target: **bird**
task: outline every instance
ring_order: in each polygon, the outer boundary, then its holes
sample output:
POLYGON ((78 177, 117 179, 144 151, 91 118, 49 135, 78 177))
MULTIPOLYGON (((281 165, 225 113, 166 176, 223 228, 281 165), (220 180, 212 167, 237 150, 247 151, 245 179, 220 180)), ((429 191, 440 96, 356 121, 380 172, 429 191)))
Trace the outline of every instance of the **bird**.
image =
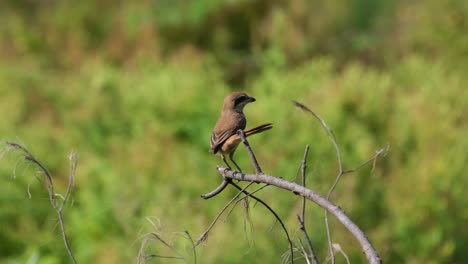
MULTIPOLYGON (((256 99, 247 95, 245 92, 233 92, 225 97, 221 113, 213 130, 210 143, 210 151, 214 154, 220 153, 222 159, 229 169, 232 169, 226 160, 225 155, 228 155, 230 160, 241 173, 241 169, 233 159, 234 152, 241 141, 241 139, 237 133, 239 129, 244 130, 247 123, 246 118, 243 112, 245 106, 250 103, 256 101, 256 99)), ((272 128, 272 123, 266 123, 243 132, 246 137, 268 130, 272 128)))

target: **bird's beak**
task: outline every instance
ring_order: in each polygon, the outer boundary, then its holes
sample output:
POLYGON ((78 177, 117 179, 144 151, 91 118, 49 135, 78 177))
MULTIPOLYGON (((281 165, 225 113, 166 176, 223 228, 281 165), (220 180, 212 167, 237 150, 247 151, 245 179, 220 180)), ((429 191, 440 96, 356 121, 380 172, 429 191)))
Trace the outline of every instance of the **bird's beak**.
POLYGON ((250 102, 254 102, 257 100, 255 98, 251 97, 249 97, 248 100, 249 104, 250 102))

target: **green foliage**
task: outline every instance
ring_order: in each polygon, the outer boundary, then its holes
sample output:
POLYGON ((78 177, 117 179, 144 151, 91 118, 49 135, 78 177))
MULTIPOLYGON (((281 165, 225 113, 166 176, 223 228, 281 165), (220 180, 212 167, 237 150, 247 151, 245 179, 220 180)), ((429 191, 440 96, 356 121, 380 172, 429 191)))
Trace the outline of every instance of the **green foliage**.
MULTIPOLYGON (((87 0, 78 2, 54 1, 41 5, 28 1, 3 1, 0 9, 0 140, 15 140, 24 144, 50 169, 59 193, 66 191, 69 151, 76 151, 80 156, 72 204, 65 208, 65 220, 72 246, 80 263, 129 263, 136 259, 143 234, 156 230, 145 218, 150 217, 162 233, 185 255, 189 256, 188 242, 176 233, 187 229, 196 240, 236 190, 228 189, 213 200, 204 201, 199 196, 217 186, 221 179, 213 168, 222 161, 208 152, 211 130, 218 116, 224 96, 231 91, 231 83, 258 99, 246 108, 249 128, 263 122, 274 122, 274 130, 252 137, 250 142, 265 172, 294 181, 306 144, 310 144, 308 186, 325 195, 338 172, 335 150, 317 122, 290 104, 290 100, 300 101, 321 115, 333 130, 340 145, 345 168, 352 168, 372 156, 377 149, 388 145, 391 149, 386 157, 354 174, 344 176, 332 197, 368 235, 386 263, 462 263, 468 256, 463 246, 468 239, 468 206, 465 191, 468 185, 465 173, 468 162, 468 135, 466 26, 468 5, 466 1, 425 1, 415 3, 357 0, 347 2, 294 0, 290 1, 142 1, 131 3, 87 0)), ((0 159, 0 263, 67 263, 68 259, 40 176, 33 168, 11 152, 0 159)), ((238 206, 229 217, 219 222, 197 254, 201 263, 278 263, 287 249, 287 242, 279 226, 264 208, 257 204, 251 208, 252 226, 246 221, 243 206, 238 206)), ((299 236, 296 216, 300 209, 300 198, 269 186, 258 194, 283 218, 295 242, 299 236)), ((311 203, 307 209, 306 224, 320 259, 324 260, 328 254, 322 210, 311 203)), ((365 261, 355 239, 332 218, 333 238, 347 253, 355 264, 365 261)), ((241 146, 236 153, 236 159, 247 173, 252 171, 246 152, 241 146)), ((149 249, 155 252, 171 253, 155 242, 149 249)))

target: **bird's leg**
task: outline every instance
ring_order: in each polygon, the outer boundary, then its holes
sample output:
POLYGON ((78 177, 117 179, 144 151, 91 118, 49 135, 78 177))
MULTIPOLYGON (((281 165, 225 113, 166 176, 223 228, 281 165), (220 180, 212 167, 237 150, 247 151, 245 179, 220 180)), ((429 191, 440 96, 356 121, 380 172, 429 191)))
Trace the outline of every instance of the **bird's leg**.
POLYGON ((229 157, 232 162, 236 167, 241 174, 242 172, 242 171, 235 161, 234 160, 233 158, 234 152, 233 150, 229 155, 229 157))
POLYGON ((230 170, 231 170, 231 166, 229 164, 226 160, 224 154, 221 154, 221 157, 223 161, 230 170))

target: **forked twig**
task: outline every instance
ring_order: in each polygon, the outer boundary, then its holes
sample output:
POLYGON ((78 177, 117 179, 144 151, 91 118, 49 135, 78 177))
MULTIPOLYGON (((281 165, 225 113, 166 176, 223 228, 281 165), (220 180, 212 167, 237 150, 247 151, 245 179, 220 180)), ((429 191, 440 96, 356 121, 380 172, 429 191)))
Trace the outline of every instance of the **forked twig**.
MULTIPOLYGON (((334 146, 337 157, 338 162, 339 172, 334 182, 328 192, 326 198, 330 200, 331 195, 343 175, 349 173, 353 172, 372 162, 375 164, 376 159, 383 154, 388 150, 388 146, 377 151, 375 155, 370 159, 361 164, 354 169, 348 170, 344 170, 343 167, 340 149, 333 132, 323 119, 309 108, 306 106, 298 102, 293 100, 293 104, 304 111, 310 114, 319 121, 325 132, 327 136, 330 140, 334 146)), ((332 264, 335 264, 334 249, 331 237, 331 231, 329 225, 328 216, 328 212, 329 211, 325 210, 325 222, 331 260, 332 264)))
POLYGON ((278 187, 299 195, 304 196, 309 200, 315 203, 331 213, 333 215, 341 222, 356 239, 360 244, 370 264, 382 264, 378 254, 363 231, 345 214, 343 210, 322 196, 312 190, 293 182, 290 182, 282 178, 264 174, 246 174, 233 171, 228 168, 220 167, 219 166, 218 171, 223 177, 242 181, 263 183, 278 187))
POLYGON ((194 264, 197 264, 197 256, 195 248, 193 247, 194 243, 194 242, 191 235, 190 234, 187 230, 184 230, 184 232, 187 236, 190 241, 192 246, 192 250, 194 255, 194 264))
MULTIPOLYGON (((188 263, 187 259, 181 252, 177 250, 175 246, 165 240, 160 232, 161 228, 160 227, 159 219, 155 218, 158 220, 158 224, 155 224, 151 217, 146 217, 147 220, 156 231, 151 232, 146 234, 142 236, 143 239, 140 247, 138 252, 137 261, 138 264, 146 264, 150 260, 155 258, 164 259, 175 259, 188 263), (148 244, 153 241, 159 241, 163 246, 173 252, 174 255, 166 255, 151 253, 153 254, 146 254, 145 251, 149 246, 148 244)), ((193 264, 197 264, 197 257, 195 248, 193 246, 194 242, 190 234, 186 229, 182 232, 174 232, 174 234, 178 235, 182 234, 183 237, 189 240, 192 246, 191 250, 193 253, 194 260, 193 264)))
POLYGON ((188 263, 187 262, 182 254, 175 249, 174 247, 164 240, 161 236, 154 232, 152 232, 148 234, 147 233, 143 241, 138 254, 138 264, 144 264, 149 260, 155 258, 172 259, 176 259, 181 260, 185 263, 188 263), (154 240, 161 242, 165 247, 166 247, 175 253, 178 256, 171 256, 155 254, 145 254, 144 251, 146 249, 148 242, 154 240))
POLYGON ((38 166, 43 175, 45 180, 49 198, 49 202, 57 213, 58 220, 61 230, 62 237, 65 247, 70 258, 72 263, 76 264, 77 262, 71 249, 67 236, 64 223, 62 211, 70 196, 72 191, 74 180, 77 164, 77 156, 75 153, 71 153, 69 157, 70 163, 69 179, 67 189, 65 196, 55 193, 54 188, 53 178, 49 172, 42 163, 29 152, 26 148, 19 144, 14 142, 0 142, 6 145, 6 149, 2 150, 2 155, 7 152, 11 150, 16 150, 20 151, 24 159, 38 166), (62 197, 62 201, 59 205, 55 197, 62 197))
POLYGON ((339 252, 343 255, 345 259, 347 264, 350 264, 350 262, 349 258, 345 252, 343 250, 339 244, 335 243, 334 242, 333 246, 335 250, 339 252))
POLYGON ((298 239, 298 243, 300 247, 302 253, 307 263, 307 264, 311 264, 310 259, 310 257, 309 257, 307 252, 306 251, 302 242, 299 237, 298 239))
POLYGON ((208 235, 208 234, 217 222, 226 209, 241 195, 247 188, 253 184, 253 182, 251 182, 248 184, 231 199, 221 210, 209 226, 205 232, 203 232, 201 236, 197 239, 193 245, 193 248, 197 247, 202 241, 205 241, 208 235))
POLYGON ((245 196, 239 199, 244 199, 250 196, 251 197, 255 200, 260 203, 265 207, 273 214, 275 218, 280 224, 282 228, 285 233, 291 250, 291 255, 292 253, 293 245, 288 232, 283 222, 277 213, 267 204, 264 201, 257 197, 252 194, 254 193, 250 193, 245 190, 241 189, 241 187, 236 184, 232 182, 231 183, 232 185, 239 190, 245 194, 245 196))
MULTIPOLYGON (((243 143, 255 168, 257 176, 258 175, 263 174, 263 173, 253 152, 245 136, 245 134, 243 130, 239 129, 237 132, 243 143)), ((270 210, 274 215, 276 219, 278 219, 287 237, 289 243, 291 258, 291 263, 294 263, 294 255, 293 244, 285 227, 283 223, 279 217, 267 204, 260 200, 256 199, 256 200, 260 202, 270 210)))
MULTIPOLYGON (((302 199, 302 206, 301 215, 298 215, 297 218, 299 223, 300 229, 302 232, 304 236, 309 253, 304 255, 308 263, 311 261, 314 264, 318 264, 318 260, 314 250, 309 236, 306 230, 304 221, 305 219, 305 215, 306 199, 304 196, 302 199)), ((310 146, 306 145, 302 162, 301 161, 302 186, 306 187, 306 179, 307 159, 308 155, 310 146)), ((303 252, 305 252, 305 249, 303 249, 303 252)))
MULTIPOLYGON (((333 145, 337 154, 338 163, 339 169, 339 173, 336 178, 334 183, 327 194, 327 200, 329 200, 330 196, 340 179, 342 175, 342 170, 343 172, 342 166, 341 153, 332 131, 323 119, 310 109, 304 105, 298 102, 293 100, 293 104, 301 109, 306 112, 310 114, 318 120, 322 126, 328 138, 329 138, 333 145)), ((334 255, 332 244, 331 233, 329 226, 328 213, 325 209, 325 222, 327 235, 328 239, 330 254, 332 264, 335 264, 335 260, 334 255)))

